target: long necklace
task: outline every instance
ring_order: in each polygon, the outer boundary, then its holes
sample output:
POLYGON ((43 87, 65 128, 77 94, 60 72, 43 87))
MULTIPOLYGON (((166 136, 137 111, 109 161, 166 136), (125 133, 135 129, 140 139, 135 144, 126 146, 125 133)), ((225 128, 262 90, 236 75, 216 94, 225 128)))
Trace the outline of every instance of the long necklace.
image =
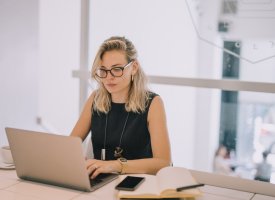
MULTIPOLYGON (((122 157, 123 149, 121 148, 121 144, 122 140, 125 130, 126 125, 128 120, 129 115, 129 111, 127 114, 127 115, 121 134, 119 142, 119 145, 115 148, 114 155, 115 158, 120 158, 122 157)), ((101 151, 101 160, 105 160, 106 158, 106 140, 107 134, 108 118, 108 113, 106 116, 105 126, 104 141, 104 147, 101 151)))

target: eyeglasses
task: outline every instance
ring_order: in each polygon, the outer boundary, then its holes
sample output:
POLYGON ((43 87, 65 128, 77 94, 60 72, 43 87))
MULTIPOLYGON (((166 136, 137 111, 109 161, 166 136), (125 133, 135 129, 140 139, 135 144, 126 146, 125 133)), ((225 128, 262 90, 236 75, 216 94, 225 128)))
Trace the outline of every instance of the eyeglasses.
POLYGON ((97 69, 95 73, 95 75, 99 77, 100 78, 106 78, 108 74, 109 71, 110 73, 113 77, 121 77, 123 74, 124 69, 131 65, 134 62, 132 61, 130 62, 124 66, 120 67, 119 66, 117 67, 113 67, 113 68, 109 70, 101 68, 97 69))

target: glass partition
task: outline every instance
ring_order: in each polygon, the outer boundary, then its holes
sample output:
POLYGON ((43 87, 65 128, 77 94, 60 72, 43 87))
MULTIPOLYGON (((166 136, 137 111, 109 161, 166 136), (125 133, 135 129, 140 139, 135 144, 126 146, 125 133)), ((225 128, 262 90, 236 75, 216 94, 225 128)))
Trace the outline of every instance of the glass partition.
POLYGON ((199 170, 240 177, 250 179, 269 179, 270 182, 275 183, 275 104, 264 99, 275 99, 275 94, 252 92, 237 92, 237 97, 235 102, 227 102, 223 96, 224 91, 216 89, 205 89, 190 87, 182 87, 171 85, 166 85, 152 84, 151 89, 159 93, 164 100, 166 108, 172 151, 174 165, 199 170), (264 167, 264 172, 261 171, 261 167, 264 167))
MULTIPOLYGON (((275 0, 268 1, 254 0, 241 1, 233 0, 218 0, 212 1, 208 0, 204 1, 196 0, 185 0, 186 6, 192 26, 200 43, 199 50, 203 59, 200 65, 199 61, 200 68, 205 68, 209 70, 214 67, 217 71, 221 66, 217 60, 222 53, 225 54, 224 59, 227 69, 234 67, 234 61, 240 63, 241 67, 238 71, 240 75, 237 79, 244 81, 275 82, 275 78, 270 74, 274 74, 275 44, 275 0), (231 47, 225 46, 224 41, 232 41, 231 47)), ((214 78, 226 78, 213 73, 211 74, 202 73, 195 75, 195 77, 214 78)))

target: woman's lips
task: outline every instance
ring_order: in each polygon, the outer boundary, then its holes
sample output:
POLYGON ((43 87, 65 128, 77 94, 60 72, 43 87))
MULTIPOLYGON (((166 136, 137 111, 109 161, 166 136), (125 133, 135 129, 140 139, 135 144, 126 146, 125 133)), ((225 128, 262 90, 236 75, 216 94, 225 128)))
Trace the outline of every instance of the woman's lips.
POLYGON ((116 86, 116 84, 110 83, 105 85, 107 85, 107 87, 112 87, 116 86))

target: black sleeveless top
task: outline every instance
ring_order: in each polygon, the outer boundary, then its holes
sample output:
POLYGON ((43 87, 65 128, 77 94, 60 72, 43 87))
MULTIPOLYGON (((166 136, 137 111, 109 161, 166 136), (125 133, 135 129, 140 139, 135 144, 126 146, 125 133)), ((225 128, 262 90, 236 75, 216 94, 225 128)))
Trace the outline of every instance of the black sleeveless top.
POLYGON ((135 159, 148 158, 153 158, 152 152, 150 136, 147 124, 147 119, 149 108, 154 97, 159 95, 154 93, 150 93, 149 98, 150 96, 146 109, 143 113, 139 113, 129 112, 128 120, 126 120, 128 113, 125 109, 125 103, 111 103, 111 108, 108 114, 102 113, 98 113, 97 111, 92 110, 91 132, 91 136, 93 147, 94 155, 95 159, 101 159, 101 149, 104 149, 105 128, 106 124, 106 120, 107 114, 108 118, 106 133, 106 143, 105 147, 106 151, 106 160, 115 160, 114 154, 115 148, 119 146, 121 135, 122 135, 121 143, 121 147, 123 150, 122 157, 123 157, 129 160, 135 159), (123 127, 126 121, 125 129, 123 135, 122 134, 123 127))

